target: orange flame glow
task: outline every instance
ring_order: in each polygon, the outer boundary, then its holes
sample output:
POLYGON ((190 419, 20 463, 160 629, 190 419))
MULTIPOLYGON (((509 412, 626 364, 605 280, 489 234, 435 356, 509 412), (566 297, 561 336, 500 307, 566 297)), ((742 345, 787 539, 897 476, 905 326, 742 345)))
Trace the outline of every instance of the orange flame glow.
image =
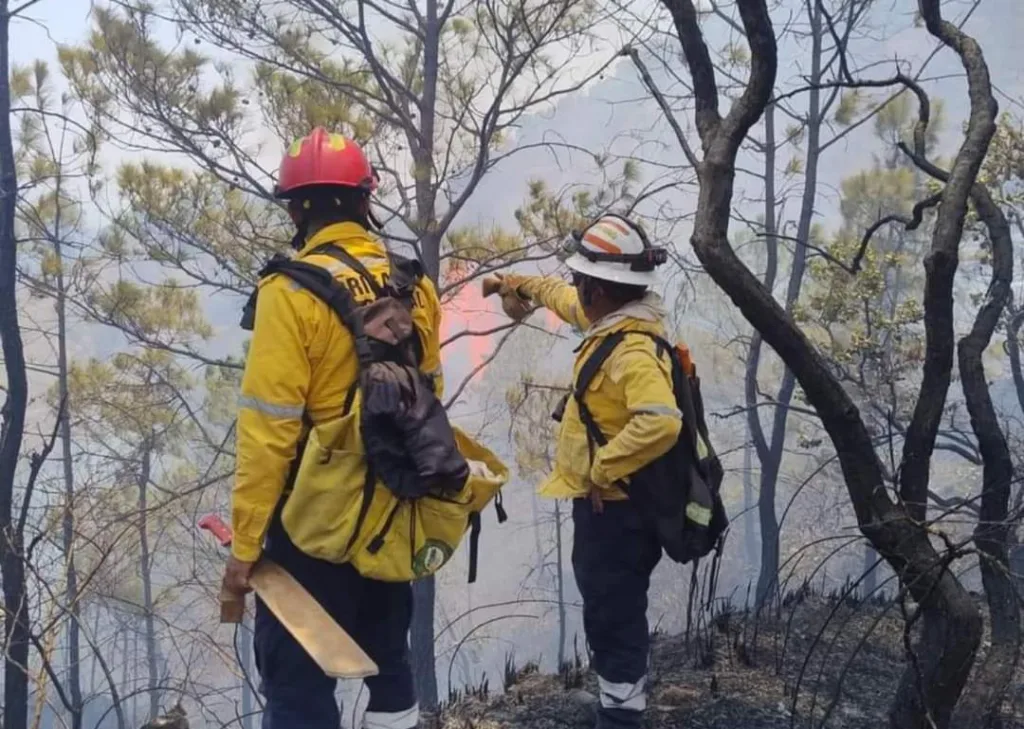
MULTIPOLYGON (((444 304, 441 338, 442 343, 463 332, 487 332, 508 323, 508 319, 501 310, 500 299, 496 296, 485 300, 478 281, 473 281, 462 287, 455 296, 448 298, 444 304)), ((460 370, 467 374, 480 366, 479 371, 474 374, 474 380, 484 374, 491 363, 484 364, 506 333, 503 329, 497 333, 464 335, 442 348, 442 359, 446 370, 458 363, 460 370), (468 364, 463 371, 462 363, 468 364)), ((543 326, 553 332, 562 324, 556 315, 545 309, 542 317, 535 314, 531 318, 535 325, 543 326)))

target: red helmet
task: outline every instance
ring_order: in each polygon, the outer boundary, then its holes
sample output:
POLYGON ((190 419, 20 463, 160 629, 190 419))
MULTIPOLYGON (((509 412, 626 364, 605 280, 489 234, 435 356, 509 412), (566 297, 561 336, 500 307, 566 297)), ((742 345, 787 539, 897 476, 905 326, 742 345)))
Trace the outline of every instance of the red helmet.
POLYGON ((275 193, 276 198, 289 198, 302 189, 313 186, 334 186, 357 187, 373 192, 377 187, 377 174, 360 147, 354 141, 339 134, 329 132, 318 126, 306 136, 296 140, 291 144, 280 165, 275 193))

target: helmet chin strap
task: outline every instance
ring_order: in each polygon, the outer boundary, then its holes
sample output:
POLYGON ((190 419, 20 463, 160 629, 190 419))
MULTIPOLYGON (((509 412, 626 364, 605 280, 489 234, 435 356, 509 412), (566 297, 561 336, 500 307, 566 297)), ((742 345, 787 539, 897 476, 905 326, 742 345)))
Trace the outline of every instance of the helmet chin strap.
POLYGON ((309 226, 308 219, 304 218, 302 221, 296 224, 296 231, 290 242, 290 246, 297 251, 301 250, 305 245, 308 234, 308 230, 309 226))
POLYGON ((368 221, 377 232, 381 232, 385 229, 382 223, 373 212, 372 207, 368 206, 367 209, 367 217, 368 221))
POLYGON ((580 292, 579 291, 581 304, 585 307, 591 306, 593 302, 593 294, 594 280, 588 276, 584 276, 583 280, 581 281, 580 292))

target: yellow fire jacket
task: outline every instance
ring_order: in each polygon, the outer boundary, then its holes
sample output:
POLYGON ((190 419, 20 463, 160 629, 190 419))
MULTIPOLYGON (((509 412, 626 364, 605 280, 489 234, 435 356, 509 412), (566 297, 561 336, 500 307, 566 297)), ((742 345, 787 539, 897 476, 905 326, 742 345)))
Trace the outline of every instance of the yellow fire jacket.
MULTIPOLYGON (((619 500, 627 497, 614 483, 620 480, 627 482, 630 475, 667 452, 677 440, 682 427, 682 420, 671 385, 671 367, 668 355, 659 357, 655 343, 647 336, 628 337, 614 349, 590 385, 584 400, 608 443, 597 449, 591 464, 586 431, 574 399, 569 397, 558 434, 554 472, 539 486, 539 495, 551 498, 576 498, 586 496, 594 486, 603 500, 619 500)), ((653 296, 630 304, 594 323, 587 321, 574 287, 558 278, 507 275, 504 280, 522 295, 549 309, 584 335, 573 369, 573 382, 602 337, 616 331, 643 331, 665 336, 663 309, 653 296)))
MULTIPOLYGON (((316 424, 341 416, 346 394, 357 378, 358 368, 352 337, 333 311, 324 303, 280 274, 262 280, 241 387, 237 425, 237 457, 232 497, 233 555, 244 562, 258 559, 269 521, 286 485, 287 475, 303 431, 303 412, 316 424)), ((384 246, 355 222, 329 225, 312 236, 298 256, 328 269, 351 290, 356 302, 372 301, 373 293, 356 273, 331 256, 309 254, 310 250, 329 242, 341 246, 364 265, 381 284, 389 269, 384 246)), ((435 288, 430 279, 424 276, 414 295, 413 319, 423 346, 424 358, 420 368, 433 378, 439 398, 443 391, 440 352, 441 305, 435 288)))

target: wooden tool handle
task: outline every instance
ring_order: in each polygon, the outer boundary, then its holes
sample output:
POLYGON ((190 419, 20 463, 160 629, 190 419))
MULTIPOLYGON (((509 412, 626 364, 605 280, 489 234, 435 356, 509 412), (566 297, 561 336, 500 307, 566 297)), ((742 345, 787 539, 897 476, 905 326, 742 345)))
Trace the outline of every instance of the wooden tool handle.
POLYGON ((220 594, 220 622, 223 624, 237 624, 243 622, 245 610, 245 596, 232 593, 222 588, 220 594))
MULTIPOLYGON (((227 590, 222 586, 219 594, 220 610, 220 623, 225 624, 237 624, 243 622, 245 610, 245 596, 236 594, 227 590)), ((232 542, 233 533, 230 527, 216 514, 208 514, 200 519, 198 523, 199 528, 210 532, 218 541, 222 547, 229 547, 232 542)))

